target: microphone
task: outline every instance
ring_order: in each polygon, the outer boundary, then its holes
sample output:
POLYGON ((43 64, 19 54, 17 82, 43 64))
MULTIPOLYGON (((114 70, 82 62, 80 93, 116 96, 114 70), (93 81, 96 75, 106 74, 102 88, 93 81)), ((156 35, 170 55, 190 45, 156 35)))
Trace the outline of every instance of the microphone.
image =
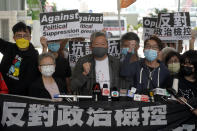
POLYGON ((112 101, 119 101, 119 92, 117 88, 115 87, 113 87, 111 91, 111 97, 112 101))
POLYGON ((149 96, 147 95, 134 94, 134 101, 138 101, 149 102, 149 96))
POLYGON ((149 95, 153 98, 151 98, 153 102, 154 101, 161 101, 165 100, 166 101, 169 96, 170 98, 170 94, 166 91, 168 90, 160 88, 156 88, 152 90, 149 95), (154 98, 153 96, 154 94, 154 98))
POLYGON ((107 84, 103 84, 102 93, 102 97, 104 101, 108 101, 108 97, 110 97, 110 89, 109 89, 107 84))
POLYGON ((134 97, 134 93, 135 94, 137 89, 135 87, 131 87, 130 91, 129 89, 128 92, 127 96, 133 98, 134 97))
POLYGON ((178 95, 175 89, 171 88, 167 88, 167 91, 171 94, 178 100, 182 102, 188 107, 189 107, 192 112, 194 109, 194 107, 193 107, 188 103, 179 97, 182 97, 178 95))
POLYGON ((125 88, 121 88, 120 91, 120 100, 123 101, 128 101, 127 93, 128 93, 127 89, 125 88))
POLYGON ((100 84, 99 83, 95 83, 93 86, 92 91, 93 95, 93 99, 96 101, 100 100, 101 91, 100 86, 100 84))

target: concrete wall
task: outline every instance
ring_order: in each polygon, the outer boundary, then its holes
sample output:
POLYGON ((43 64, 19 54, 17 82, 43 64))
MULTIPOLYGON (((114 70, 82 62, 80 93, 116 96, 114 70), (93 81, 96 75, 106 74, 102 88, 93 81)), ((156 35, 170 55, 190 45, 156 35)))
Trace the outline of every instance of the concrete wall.
POLYGON ((7 39, 8 41, 12 41, 13 43, 13 39, 12 39, 13 37, 12 28, 17 22, 17 11, 0 11, 0 18, 1 24, 1 28, 0 33, 1 31, 0 37, 4 38, 2 39, 7 39), (3 25, 3 23, 4 20, 7 20, 8 22, 6 25, 5 22, 3 25), (2 27, 5 23, 5 26, 9 27, 7 29, 2 27), (4 34, 8 34, 8 37, 2 35, 4 34))
POLYGON ((0 0, 0 11, 4 11, 19 10, 25 10, 25 4, 26 0, 0 0))

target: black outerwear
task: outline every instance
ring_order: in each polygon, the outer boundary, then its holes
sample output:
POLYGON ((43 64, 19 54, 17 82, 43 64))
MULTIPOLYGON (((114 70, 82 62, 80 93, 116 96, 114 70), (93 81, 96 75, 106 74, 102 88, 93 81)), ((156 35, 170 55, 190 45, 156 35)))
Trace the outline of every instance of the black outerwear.
MULTIPOLYGON (((37 81, 34 81, 30 87, 28 92, 28 96, 30 96, 40 98, 47 98, 51 99, 51 97, 49 93, 46 89, 43 82, 42 77, 40 77, 35 80, 37 81)), ((66 89, 65 86, 66 88, 66 83, 59 78, 53 77, 59 89, 59 91, 61 94, 65 94, 66 93, 66 89)))
POLYGON ((121 64, 120 75, 123 77, 128 77, 132 79, 133 85, 137 90, 136 92, 140 94, 149 94, 149 91, 156 88, 166 88, 166 82, 167 84, 170 76, 170 74, 167 68, 162 62, 158 61, 159 62, 159 66, 156 68, 152 69, 145 64, 145 59, 141 59, 138 61, 131 63, 130 60, 132 54, 130 53, 128 53, 125 58, 122 65, 121 64))
POLYGON ((66 78, 71 76, 71 69, 68 61, 66 61, 68 60, 60 56, 59 55, 56 59, 56 66, 55 71, 53 75, 53 77, 56 77, 61 78, 65 81, 66 78))
MULTIPOLYGON (((80 58, 77 62, 75 68, 73 72, 71 84, 71 90, 74 92, 79 91, 77 92, 81 95, 92 95, 92 88, 93 86, 96 82, 96 74, 95 67, 96 65, 94 57, 92 54, 90 54, 80 58), (90 71, 88 75, 87 76, 83 75, 83 64, 87 62, 90 62, 91 64, 90 71)), ((116 58, 112 56, 108 55, 109 64, 109 68, 110 84, 110 88, 111 88, 115 87, 119 89, 120 88, 119 83, 119 60, 116 58)))
POLYGON ((9 91, 10 94, 23 95, 27 95, 27 89, 35 79, 38 75, 39 71, 38 70, 38 51, 34 48, 32 44, 30 43, 29 49, 26 51, 20 51, 16 45, 15 43, 11 43, 3 40, 4 39, 0 39, 0 51, 3 55, 3 57, 0 66, 0 70, 8 87, 9 91), (19 71, 19 75, 15 75, 18 74, 17 71, 19 71))
POLYGON ((197 81, 193 82, 191 82, 187 80, 182 76, 183 77, 179 76, 178 91, 178 96, 186 98, 188 100, 192 99, 196 97, 197 97, 197 81))

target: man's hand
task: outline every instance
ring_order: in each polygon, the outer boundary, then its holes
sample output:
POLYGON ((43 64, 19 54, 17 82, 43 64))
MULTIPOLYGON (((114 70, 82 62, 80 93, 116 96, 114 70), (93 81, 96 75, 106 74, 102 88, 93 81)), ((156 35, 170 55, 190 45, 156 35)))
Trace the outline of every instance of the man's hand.
POLYGON ((185 104, 184 102, 187 102, 187 99, 184 98, 184 97, 179 97, 179 99, 181 99, 181 100, 177 100, 180 104, 185 104), (181 102, 184 101, 184 102, 181 102), (182 100, 182 101, 181 101, 182 100))
POLYGON ((48 46, 47 45, 47 39, 46 38, 42 36, 40 39, 40 42, 43 48, 43 53, 46 53, 47 51, 48 46))
POLYGON ((197 108, 192 111, 194 115, 195 114, 197 117, 197 108))
POLYGON ((136 42, 135 40, 131 40, 131 42, 129 44, 129 48, 128 52, 131 53, 133 49, 134 50, 135 50, 136 42))
POLYGON ((89 75, 91 64, 92 63, 87 62, 83 64, 83 68, 84 70, 83 75, 85 75, 85 77, 88 73, 89 75))

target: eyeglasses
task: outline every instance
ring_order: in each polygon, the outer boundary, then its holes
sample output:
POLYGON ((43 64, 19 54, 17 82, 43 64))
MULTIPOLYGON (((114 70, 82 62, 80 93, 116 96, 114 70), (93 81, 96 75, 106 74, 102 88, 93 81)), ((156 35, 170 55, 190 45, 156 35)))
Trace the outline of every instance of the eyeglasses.
POLYGON ((152 49, 156 50, 160 48, 157 46, 153 46, 147 45, 146 44, 145 49, 152 49))
POLYGON ((27 39, 31 36, 26 34, 26 35, 17 34, 16 36, 15 34, 16 39, 21 39, 22 38, 27 39))
POLYGON ((42 66, 50 66, 55 64, 42 64, 44 65, 39 65, 42 66))

